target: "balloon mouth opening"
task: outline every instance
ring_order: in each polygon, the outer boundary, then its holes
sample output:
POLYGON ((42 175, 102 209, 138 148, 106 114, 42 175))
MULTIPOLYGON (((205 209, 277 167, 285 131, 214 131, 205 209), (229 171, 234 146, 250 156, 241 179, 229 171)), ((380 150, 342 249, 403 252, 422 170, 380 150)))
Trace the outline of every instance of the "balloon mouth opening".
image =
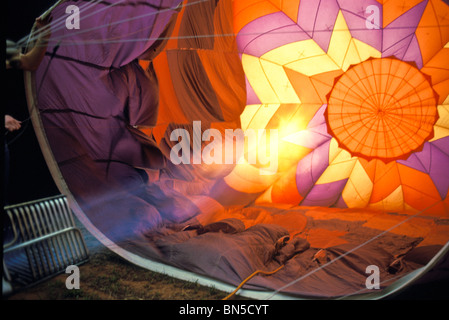
POLYGON ((411 64, 394 58, 371 59, 350 67, 343 75, 336 79, 333 89, 328 95, 327 108, 325 114, 329 133, 338 141, 340 146, 348 151, 353 155, 369 160, 378 159, 388 162, 396 160, 405 160, 413 153, 421 150, 426 142, 434 137, 434 126, 438 120, 438 95, 433 89, 430 77, 411 64))

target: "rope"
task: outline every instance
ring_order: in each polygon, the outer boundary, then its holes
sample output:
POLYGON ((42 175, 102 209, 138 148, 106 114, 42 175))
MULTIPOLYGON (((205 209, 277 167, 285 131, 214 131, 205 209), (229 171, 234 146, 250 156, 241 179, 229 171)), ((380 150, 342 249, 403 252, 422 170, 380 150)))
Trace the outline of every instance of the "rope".
MULTIPOLYGON (((39 111, 37 108, 37 100, 31 107, 29 111, 29 116, 21 122, 25 124, 17 135, 6 144, 9 146, 11 145, 20 138, 25 132, 29 125, 32 115, 33 112, 36 112, 40 114, 45 111, 39 111)), ((54 47, 54 48, 48 64, 45 69, 43 74, 42 81, 37 91, 36 96, 38 98, 42 87, 43 81, 46 78, 48 70, 55 56, 58 49, 59 49, 59 45, 58 45, 54 47)), ((6 132, 5 137, 8 133, 10 132, 6 132)))
POLYGON ((279 293, 289 287, 319 271, 327 267, 337 261, 345 257, 350 254, 354 253, 354 252, 368 244, 398 227, 403 224, 413 219, 435 206, 443 202, 441 199, 440 201, 429 206, 423 210, 411 216, 388 229, 382 232, 363 243, 350 250, 330 261, 319 267, 296 279, 272 292, 270 296, 267 299, 267 300, 272 298, 279 293))
MULTIPOLYGON (((52 21, 53 31, 58 31, 65 27, 65 22, 66 16, 62 16, 56 19, 57 20, 52 21)), ((33 29, 29 35, 22 37, 17 43, 21 46, 27 43, 37 40, 38 35, 34 35, 33 29)), ((68 0, 59 0, 58 2, 42 14, 41 17, 43 19, 47 18, 57 6, 68 0)), ((96 1, 89 2, 80 6, 80 13, 84 12, 85 10, 89 9, 102 0, 94 0, 96 1)), ((46 30, 41 33, 45 36, 52 30, 46 30)), ((94 12, 90 15, 98 13, 94 12)), ((119 1, 121 2, 125 0, 119 1)))
POLYGON ((237 293, 243 286, 255 276, 259 274, 268 275, 272 275, 276 273, 284 267, 286 265, 283 265, 273 271, 267 272, 269 271, 258 270, 253 273, 244 280, 236 289, 223 299, 223 300, 227 300, 237 293))
MULTIPOLYGON (((61 46, 70 45, 105 43, 138 42, 153 40, 180 39, 193 38, 205 38, 228 37, 236 37, 237 34, 216 34, 176 37, 164 37, 141 39, 137 39, 103 40, 92 40, 76 42, 64 43, 63 39, 72 36, 103 28, 109 26, 124 23, 154 15, 167 11, 175 10, 186 7, 195 5, 212 0, 199 0, 194 2, 183 4, 182 2, 178 7, 168 8, 164 8, 158 11, 136 16, 107 24, 85 29, 59 37, 59 39, 50 39, 53 41, 59 41, 61 46)), ((304 32, 309 33, 332 32, 347 31, 347 29, 329 29, 325 28, 323 29, 303 30, 304 32)), ((83 15, 83 19, 106 10, 123 2, 124 0, 109 5, 87 15, 83 15)), ((259 36, 267 33, 251 32, 252 33, 239 33, 238 36, 259 36)), ((296 33, 299 31, 272 31, 268 33, 273 35, 282 34, 296 33)), ((428 25, 419 27, 420 29, 427 28, 434 28, 438 27, 443 28, 449 26, 436 24, 434 25, 428 25)), ((58 5, 66 0, 60 0, 43 15, 42 17, 46 16, 58 5)), ((399 26, 397 27, 387 28, 390 30, 396 30, 409 29, 412 27, 406 26, 399 26)), ((89 9, 101 0, 95 0, 97 1, 90 2, 86 7, 80 9, 89 9)), ((62 26, 58 26, 54 31, 58 30, 64 27, 62 21, 64 17, 60 17, 57 24, 62 24, 62 26)), ((350 31, 362 31, 367 30, 364 28, 351 28, 350 31)), ((24 40, 24 38, 18 41, 19 46, 24 40)), ((34 35, 28 40, 36 40, 34 35)), ((81 13, 84 10, 80 10, 81 13)))
MULTIPOLYGON (((102 28, 120 24, 140 19, 149 17, 150 16, 157 15, 164 12, 173 11, 177 11, 182 8, 196 5, 202 3, 207 2, 212 0, 199 0, 194 2, 183 4, 181 4, 175 7, 165 8, 161 8, 161 10, 156 11, 140 15, 134 17, 128 18, 102 25, 96 26, 91 28, 83 29, 77 32, 75 32, 61 36, 58 38, 52 38, 53 41, 61 40, 68 37, 73 37, 73 36, 100 29, 102 28)), ((97 14, 123 2, 124 0, 111 4, 89 14, 83 15, 83 19, 97 14)), ((53 31, 61 30, 60 29, 66 27, 64 26, 57 28, 53 31)), ((19 43, 24 40, 20 39, 19 43)))
MULTIPOLYGON (((223 38, 227 37, 248 36, 255 36, 253 37, 261 36, 265 34, 275 35, 294 34, 298 31, 274 31, 272 32, 263 33, 257 32, 249 32, 245 33, 241 32, 237 34, 233 33, 221 34, 207 34, 187 36, 154 37, 144 38, 134 38, 124 39, 126 35, 121 36, 123 39, 90 40, 80 41, 76 41, 64 42, 62 39, 61 46, 67 46, 90 45, 97 44, 118 43, 141 42, 164 40, 194 39, 205 38, 223 38)), ((440 26, 424 26, 419 29, 430 29, 438 27, 449 27, 449 25, 440 26)), ((89 31, 105 27, 106 26, 98 26, 93 28, 84 30, 82 32, 76 33, 79 34, 89 31)), ((394 27, 387 30, 396 30, 411 29, 407 27, 394 27)), ((364 29, 353 28, 349 30, 353 32, 358 31, 363 31, 364 29)), ((312 31, 317 33, 321 32, 329 32, 326 30, 314 30, 312 31)), ((74 35, 73 34, 60 37, 60 39, 68 37, 74 35)), ((335 29, 334 32, 347 31, 345 30, 341 30, 335 29)), ((51 42, 55 42, 57 38, 48 40, 51 42)), ((139 16, 134 18, 140 18, 139 16)))

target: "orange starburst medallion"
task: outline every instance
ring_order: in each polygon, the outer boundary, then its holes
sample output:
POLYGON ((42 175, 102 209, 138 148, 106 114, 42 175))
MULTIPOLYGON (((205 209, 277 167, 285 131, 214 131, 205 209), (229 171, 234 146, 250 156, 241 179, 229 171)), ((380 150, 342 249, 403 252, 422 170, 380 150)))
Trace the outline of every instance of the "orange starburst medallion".
POLYGON ((437 108, 438 96, 432 88, 431 79, 411 64, 392 58, 371 59, 351 67, 340 77, 336 79, 334 87, 328 96, 328 107, 326 113, 329 133, 338 140, 340 146, 348 150, 351 154, 367 159, 380 159, 385 161, 401 159, 406 159, 411 153, 420 149, 424 143, 433 137, 433 128, 438 118, 438 112, 437 108))

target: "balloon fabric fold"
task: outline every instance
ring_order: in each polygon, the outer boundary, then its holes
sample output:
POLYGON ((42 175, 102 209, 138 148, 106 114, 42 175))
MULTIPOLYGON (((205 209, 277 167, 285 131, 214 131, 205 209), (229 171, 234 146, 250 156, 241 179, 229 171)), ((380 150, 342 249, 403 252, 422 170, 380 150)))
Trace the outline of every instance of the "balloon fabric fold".
POLYGON ((27 97, 37 136, 52 175, 61 192, 69 197, 71 207, 88 229, 108 247, 139 266, 189 279, 199 277, 205 285, 216 278, 219 287, 229 291, 255 272, 280 270, 270 275, 257 275, 245 284, 249 297, 265 298, 264 293, 323 298, 345 297, 367 293, 371 297, 391 293, 388 288, 401 276, 422 270, 449 242, 449 4, 440 0, 320 0, 146 0, 63 1, 52 10, 51 34, 45 58, 36 72, 26 73, 27 97), (384 291, 369 291, 365 285, 367 266, 378 266, 384 291), (80 29, 70 29, 65 26, 68 5, 80 8, 80 29), (395 275, 390 267, 400 259, 402 268, 395 275))

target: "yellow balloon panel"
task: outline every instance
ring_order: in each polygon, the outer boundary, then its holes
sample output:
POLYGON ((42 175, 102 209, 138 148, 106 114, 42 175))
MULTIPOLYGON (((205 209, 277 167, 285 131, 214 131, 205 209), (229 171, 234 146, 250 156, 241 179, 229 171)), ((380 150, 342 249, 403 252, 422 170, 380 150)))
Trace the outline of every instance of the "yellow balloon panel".
MULTIPOLYGON (((341 69, 347 56, 348 50, 350 46, 351 40, 352 37, 345 20, 341 11, 340 10, 337 19, 335 23, 334 30, 332 34, 328 51, 328 54, 332 60, 337 64, 341 69)), ((354 54, 354 51, 350 52, 354 54)))
POLYGON ((265 175, 261 174, 260 169, 252 165, 245 161, 243 163, 237 164, 234 169, 229 175, 224 178, 224 180, 229 186, 238 191, 246 193, 257 193, 265 191, 270 186, 278 179, 279 174, 265 175))
POLYGON ((283 67, 280 65, 267 61, 261 58, 260 61, 263 71, 275 93, 280 103, 301 103, 299 98, 291 84, 287 75, 283 67))
POLYGON ((351 208, 363 208, 367 206, 369 202, 372 193, 373 185, 372 181, 359 161, 357 161, 354 166, 351 173, 347 184, 345 188, 342 193, 342 196, 346 204, 351 208))
POLYGON ((402 186, 397 187, 392 193, 380 201, 373 203, 369 204, 369 207, 373 209, 384 211, 388 210, 392 210, 401 211, 405 209, 404 206, 404 202, 402 186))
POLYGON ((302 59, 307 59, 320 56, 325 55, 325 53, 317 43, 311 39, 290 43, 274 49, 262 55, 261 59, 282 65, 286 65, 302 59))
POLYGON ((272 103, 270 104, 280 103, 279 99, 269 81, 260 61, 260 59, 243 53, 242 58, 242 64, 248 81, 260 100, 265 103, 272 103))

